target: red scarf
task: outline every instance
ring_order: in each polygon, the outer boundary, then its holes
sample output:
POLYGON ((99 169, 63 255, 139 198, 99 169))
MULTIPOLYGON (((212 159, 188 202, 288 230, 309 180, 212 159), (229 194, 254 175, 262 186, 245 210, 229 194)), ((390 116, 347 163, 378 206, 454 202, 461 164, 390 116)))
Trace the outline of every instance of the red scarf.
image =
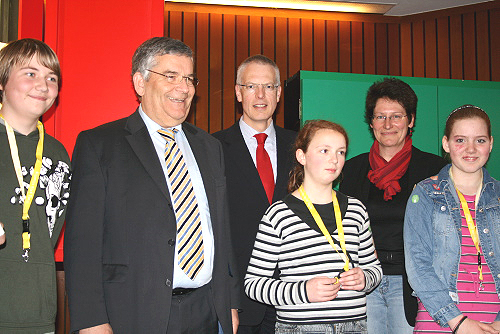
POLYGON ((394 195, 401 191, 399 180, 405 173, 408 167, 411 158, 412 146, 412 140, 410 134, 405 138, 405 143, 402 149, 388 162, 382 157, 380 155, 379 143, 375 140, 369 152, 369 160, 372 170, 369 171, 367 176, 372 183, 378 188, 384 191, 384 200, 386 201, 391 200, 394 195))

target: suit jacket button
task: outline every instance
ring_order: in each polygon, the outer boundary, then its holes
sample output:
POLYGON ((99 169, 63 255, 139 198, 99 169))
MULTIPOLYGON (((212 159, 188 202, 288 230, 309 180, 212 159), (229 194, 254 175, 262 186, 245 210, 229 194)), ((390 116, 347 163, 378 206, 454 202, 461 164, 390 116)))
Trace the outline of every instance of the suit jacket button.
POLYGON ((173 239, 169 239, 168 242, 168 243, 170 246, 174 246, 175 245, 175 241, 173 239))
POLYGON ((166 286, 170 287, 171 286, 171 282, 168 278, 166 281, 166 286))

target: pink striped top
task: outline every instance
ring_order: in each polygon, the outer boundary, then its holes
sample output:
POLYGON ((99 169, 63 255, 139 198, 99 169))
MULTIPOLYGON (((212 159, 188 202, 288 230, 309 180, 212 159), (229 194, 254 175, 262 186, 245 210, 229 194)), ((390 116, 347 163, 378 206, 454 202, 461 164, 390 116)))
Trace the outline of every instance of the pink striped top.
MULTIPOLYGON (((494 281, 491 273, 482 253, 481 259, 483 274, 483 282, 484 290, 480 291, 479 286, 478 262, 477 251, 471 238, 465 217, 461 208, 462 224, 462 241, 457 286, 459 301, 458 307, 463 314, 474 320, 490 323, 494 321, 497 313, 500 311, 500 301, 495 289, 494 281)), ((418 311, 415 324, 414 333, 424 333, 428 334, 437 333, 451 333, 450 327, 442 328, 433 320, 419 300, 418 305, 418 311)), ((467 202, 472 217, 475 222, 475 196, 464 195, 467 202)))

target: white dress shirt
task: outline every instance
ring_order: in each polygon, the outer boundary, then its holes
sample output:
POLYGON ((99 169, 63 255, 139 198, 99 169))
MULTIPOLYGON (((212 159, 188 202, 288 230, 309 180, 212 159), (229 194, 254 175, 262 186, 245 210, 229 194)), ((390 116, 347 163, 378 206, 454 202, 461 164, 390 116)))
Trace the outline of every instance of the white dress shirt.
MULTIPOLYGON (((204 265, 194 280, 191 280, 178 265, 178 245, 176 242, 174 264, 173 288, 181 287, 184 288, 195 288, 200 287, 209 282, 212 277, 214 250, 214 241, 208 202, 201 174, 186 136, 182 129, 181 125, 173 127, 178 130, 175 134, 175 139, 178 146, 182 153, 187 166, 200 211, 203 238, 204 248, 204 265)), ((167 169, 164 156, 166 140, 157 131, 163 128, 147 116, 140 105, 139 110, 140 115, 145 123, 155 148, 165 176, 165 181, 168 187, 171 199, 172 197, 171 186, 168 177, 167 169)))
MULTIPOLYGON (((264 147, 268 154, 269 155, 273 171, 274 181, 276 184, 277 170, 277 153, 276 136, 276 132, 272 121, 271 123, 263 133, 266 133, 268 136, 265 142, 264 147)), ((258 147, 257 139, 253 136, 262 132, 258 132, 243 121, 243 117, 240 117, 239 123, 240 129, 244 140, 249 151, 255 166, 257 169, 256 155, 257 145, 258 147)))

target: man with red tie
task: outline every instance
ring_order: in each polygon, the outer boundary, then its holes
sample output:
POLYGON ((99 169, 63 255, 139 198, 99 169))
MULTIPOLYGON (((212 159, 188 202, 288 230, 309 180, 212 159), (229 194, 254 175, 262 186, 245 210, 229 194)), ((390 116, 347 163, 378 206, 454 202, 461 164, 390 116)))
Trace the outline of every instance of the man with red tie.
MULTIPOLYGON (((255 55, 243 61, 238 68, 235 89, 237 100, 242 103, 243 114, 239 121, 229 128, 213 134, 223 145, 228 198, 229 202, 231 231, 232 241, 240 277, 244 278, 260 221, 265 211, 271 203, 285 197, 288 178, 293 163, 292 146, 296 136, 295 132, 276 126, 273 122, 273 115, 281 96, 280 76, 279 69, 274 61, 262 55, 255 55)), ((275 315, 274 308, 254 301, 246 297, 242 289, 241 296, 240 325, 237 333, 274 333, 275 315)))

